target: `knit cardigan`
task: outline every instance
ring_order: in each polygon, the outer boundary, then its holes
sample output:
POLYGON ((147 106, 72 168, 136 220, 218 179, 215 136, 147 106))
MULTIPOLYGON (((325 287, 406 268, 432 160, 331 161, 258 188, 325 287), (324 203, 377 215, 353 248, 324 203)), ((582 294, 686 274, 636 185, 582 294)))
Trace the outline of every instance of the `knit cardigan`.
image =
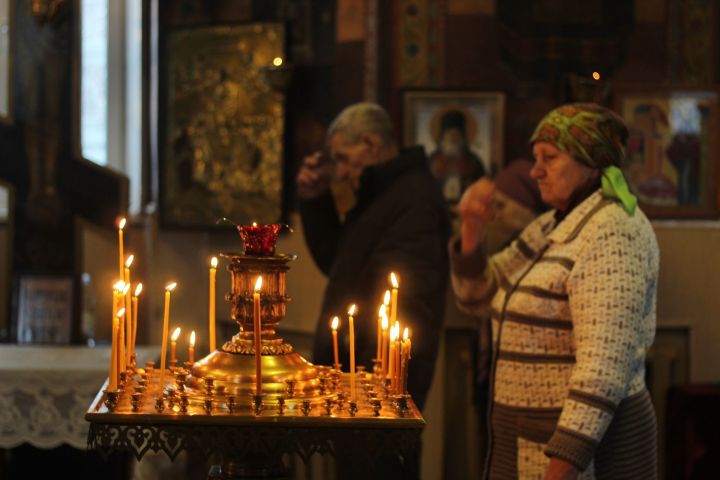
MULTIPOLYGON (((630 217, 619 204, 607 198, 598 189, 556 224, 554 210, 543 214, 530 224, 510 246, 488 259, 481 249, 469 255, 460 254, 457 241, 451 242, 452 282, 460 309, 477 314, 491 314, 493 334, 492 425, 501 425, 500 413, 511 412, 531 421, 511 422, 518 438, 517 449, 523 449, 523 439, 533 439, 539 444, 532 447, 545 461, 534 458, 526 452, 514 452, 520 478, 529 477, 534 467, 541 474, 548 460, 541 453, 567 460, 583 471, 587 470, 621 402, 646 391, 644 380, 644 365, 646 353, 654 338, 656 293, 659 264, 659 253, 654 232, 646 216, 639 209, 630 217), (534 424, 532 418, 551 418, 550 427, 534 424)), ((502 432, 492 431, 492 442, 502 432)))

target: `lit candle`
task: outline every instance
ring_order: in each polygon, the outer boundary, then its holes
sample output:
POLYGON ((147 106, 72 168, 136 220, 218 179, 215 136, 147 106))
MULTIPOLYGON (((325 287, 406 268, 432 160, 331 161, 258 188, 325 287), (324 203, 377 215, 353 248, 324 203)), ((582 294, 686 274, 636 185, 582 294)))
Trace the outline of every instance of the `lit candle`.
POLYGON ((131 284, 130 275, 130 268, 134 259, 134 255, 129 255, 125 262, 124 275, 124 279, 127 289, 124 296, 124 301, 126 312, 124 320, 125 326, 126 353, 125 360, 127 365, 130 365, 131 361, 132 345, 132 318, 131 297, 130 288, 131 284))
POLYGON ((402 357, 401 380, 401 385, 400 394, 407 394, 408 373, 409 361, 411 357, 411 341, 408 328, 405 328, 403 336, 402 349, 402 357))
POLYGON ((137 334, 138 305, 138 298, 141 292, 143 287, 142 283, 138 283, 134 292, 132 299, 132 352, 133 358, 135 355, 135 350, 137 334))
POLYGON ((386 312, 383 312, 382 323, 382 347, 381 356, 382 354, 381 363, 381 371, 383 378, 387 374, 388 350, 388 335, 389 321, 386 312))
POLYGON ((192 364, 194 363, 194 351, 196 336, 194 329, 191 333, 190 337, 189 348, 189 363, 192 364))
MULTIPOLYGON (((109 374, 109 381, 108 390, 113 391, 118 390, 118 370, 117 357, 118 353, 117 348, 117 338, 119 326, 119 319, 114 307, 113 311, 112 326, 112 335, 111 354, 109 374)), ((116 295, 114 289, 114 297, 116 295)))
POLYGON ((352 401, 356 401, 355 369, 355 345, 354 324, 354 320, 353 316, 356 312, 356 305, 352 304, 348 310, 349 332, 350 354, 350 396, 352 401))
POLYGON ((177 327, 174 331, 171 336, 171 341, 170 362, 171 367, 177 363, 176 350, 177 344, 177 340, 181 332, 181 328, 177 327))
POLYGON ((168 327, 170 307, 170 292, 176 288, 177 284, 174 282, 169 284, 165 288, 165 298, 163 322, 162 340, 161 349, 161 362, 160 366, 161 370, 161 392, 164 387, 165 363, 167 350, 168 332, 168 327))
POLYGON ((389 349, 389 356, 387 376, 390 380, 391 388, 393 383, 394 378, 395 352, 395 345, 396 335, 394 326, 390 328, 389 342, 390 340, 389 349))
POLYGON ((391 301, 390 322, 393 326, 397 319, 398 299, 398 289, 399 287, 398 280, 394 272, 391 272, 390 277, 391 282, 392 286, 391 295, 391 301))
POLYGON ((377 335, 377 351, 376 358, 379 362, 381 360, 382 350, 381 352, 382 344, 382 317, 384 312, 386 312, 388 303, 390 300, 390 292, 386 290, 383 304, 380 306, 378 314, 377 335))
POLYGON ((119 254, 119 274, 120 278, 123 278, 124 249, 123 230, 126 224, 126 220, 124 217, 119 220, 118 225, 118 232, 119 254))
POLYGON ((335 369, 339 369, 338 347, 337 330, 339 326, 339 319, 336 315, 335 317, 333 317, 331 326, 333 339, 334 364, 335 369))
POLYGON ((130 285, 124 283, 122 290, 119 295, 118 298, 119 311, 122 310, 123 314, 120 319, 120 328, 118 341, 119 351, 119 372, 123 372, 127 369, 126 348, 126 327, 125 327, 127 316, 127 311, 126 307, 123 307, 128 290, 129 292, 130 285))
POLYGON ((218 263, 217 257, 213 257, 211 261, 211 266, 209 272, 209 311, 208 315, 209 327, 209 351, 212 353, 216 348, 216 334, 215 330, 216 324, 216 313, 215 309, 216 305, 216 271, 218 263))
POLYGON ((256 374, 256 394, 259 395, 262 393, 262 376, 261 353, 261 321, 260 298, 260 290, 262 286, 262 276, 259 276, 256 282, 253 295, 253 306, 254 330, 255 352, 256 374))

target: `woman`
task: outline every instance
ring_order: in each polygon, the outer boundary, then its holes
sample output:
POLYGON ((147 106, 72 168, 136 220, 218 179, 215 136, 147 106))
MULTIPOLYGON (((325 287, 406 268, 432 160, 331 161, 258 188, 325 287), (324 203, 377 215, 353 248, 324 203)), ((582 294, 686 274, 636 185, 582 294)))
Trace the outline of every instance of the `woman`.
POLYGON ((554 208, 531 223, 509 247, 488 259, 484 252, 485 227, 493 214, 493 183, 482 178, 467 190, 459 205, 462 222, 460 237, 450 244, 453 263, 452 283, 461 308, 480 314, 490 308, 493 325, 493 360, 491 377, 490 444, 486 474, 490 478, 589 479, 656 478, 656 426, 654 412, 644 381, 644 361, 655 332, 655 306, 659 254, 653 229, 628 189, 620 169, 628 132, 622 120, 609 110, 594 104, 569 104, 553 110, 541 121, 531 139, 535 161, 531 175, 538 183, 543 201, 554 208))

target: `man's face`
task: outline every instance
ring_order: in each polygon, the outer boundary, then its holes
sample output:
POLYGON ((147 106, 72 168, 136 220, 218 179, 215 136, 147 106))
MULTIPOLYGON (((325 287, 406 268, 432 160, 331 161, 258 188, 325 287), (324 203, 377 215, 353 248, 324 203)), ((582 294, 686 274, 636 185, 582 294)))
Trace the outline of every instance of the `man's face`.
POLYGON ((358 190, 360 178, 365 167, 372 164, 376 163, 377 159, 373 151, 371 143, 361 140, 355 144, 348 143, 344 137, 339 133, 332 135, 329 141, 329 146, 332 159, 335 161, 336 165, 337 178, 348 182, 354 190, 358 190))
POLYGON ((451 157, 455 156, 459 156, 462 152, 466 144, 463 132, 457 128, 452 128, 445 130, 440 141, 440 149, 443 154, 451 157))

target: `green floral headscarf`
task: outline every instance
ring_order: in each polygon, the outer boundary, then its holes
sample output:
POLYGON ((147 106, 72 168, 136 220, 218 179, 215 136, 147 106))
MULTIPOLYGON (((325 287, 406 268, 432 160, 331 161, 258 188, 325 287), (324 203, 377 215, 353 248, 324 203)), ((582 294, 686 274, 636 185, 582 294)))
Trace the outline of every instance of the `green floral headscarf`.
POLYGON ((588 166, 602 170, 602 190, 605 195, 619 200, 628 214, 633 215, 637 204, 637 199, 630 191, 620 166, 625 154, 625 147, 629 132, 622 118, 610 110, 599 105, 588 103, 575 103, 561 106, 548 113, 541 121, 530 139, 530 143, 547 142, 568 153, 576 160, 588 166))

